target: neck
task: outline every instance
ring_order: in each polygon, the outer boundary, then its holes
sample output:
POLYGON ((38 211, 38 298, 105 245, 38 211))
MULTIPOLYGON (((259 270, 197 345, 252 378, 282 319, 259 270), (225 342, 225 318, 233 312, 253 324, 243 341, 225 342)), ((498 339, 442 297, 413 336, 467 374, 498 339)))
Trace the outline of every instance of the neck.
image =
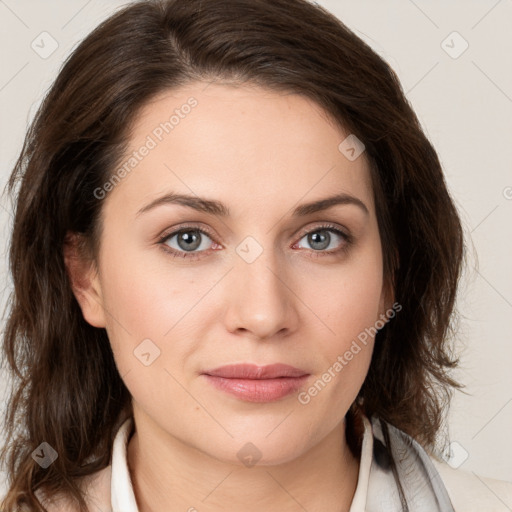
POLYGON ((345 426, 343 421, 315 446, 295 459, 283 464, 245 467, 239 464, 220 461, 167 433, 134 411, 134 418, 137 429, 128 443, 127 456, 134 492, 140 512, 154 512, 159 511, 222 512, 243 510, 247 512, 266 511, 322 510, 326 512, 348 512, 357 486, 360 461, 351 452, 346 441, 345 426))

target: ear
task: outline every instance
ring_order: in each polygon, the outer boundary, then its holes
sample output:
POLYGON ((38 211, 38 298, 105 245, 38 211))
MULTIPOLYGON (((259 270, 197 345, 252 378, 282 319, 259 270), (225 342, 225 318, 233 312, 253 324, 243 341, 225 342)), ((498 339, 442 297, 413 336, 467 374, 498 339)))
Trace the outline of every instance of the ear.
POLYGON ((85 241, 82 235, 77 233, 67 233, 63 248, 63 255, 66 268, 72 290, 81 308, 84 319, 92 326, 102 328, 106 327, 105 316, 103 305, 103 299, 96 264, 87 254, 85 241))

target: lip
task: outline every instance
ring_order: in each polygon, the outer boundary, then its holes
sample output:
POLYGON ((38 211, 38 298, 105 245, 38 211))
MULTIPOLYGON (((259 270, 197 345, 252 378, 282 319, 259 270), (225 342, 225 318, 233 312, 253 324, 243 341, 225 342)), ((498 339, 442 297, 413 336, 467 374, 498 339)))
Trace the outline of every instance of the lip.
POLYGON ((270 364, 272 365, 259 366, 255 364, 234 364, 222 366, 214 369, 204 371, 203 373, 212 376, 237 379, 271 379, 283 377, 302 377, 308 373, 295 367, 282 363, 270 364))
POLYGON ((233 395, 240 399, 251 402, 269 402, 278 400, 300 389, 310 374, 292 366, 280 363, 262 366, 251 364, 240 364, 228 365, 205 371, 203 375, 209 383, 218 389, 233 395))

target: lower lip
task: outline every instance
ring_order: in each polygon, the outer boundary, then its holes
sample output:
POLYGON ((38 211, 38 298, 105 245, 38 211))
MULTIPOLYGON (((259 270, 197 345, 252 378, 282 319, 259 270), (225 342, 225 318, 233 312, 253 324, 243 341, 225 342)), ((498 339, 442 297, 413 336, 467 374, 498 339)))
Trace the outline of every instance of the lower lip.
POLYGON ((216 388, 231 394, 243 400, 251 402, 272 402, 284 397, 300 389, 309 376, 308 374, 300 377, 285 377, 269 379, 244 379, 226 378, 204 374, 208 381, 216 388))

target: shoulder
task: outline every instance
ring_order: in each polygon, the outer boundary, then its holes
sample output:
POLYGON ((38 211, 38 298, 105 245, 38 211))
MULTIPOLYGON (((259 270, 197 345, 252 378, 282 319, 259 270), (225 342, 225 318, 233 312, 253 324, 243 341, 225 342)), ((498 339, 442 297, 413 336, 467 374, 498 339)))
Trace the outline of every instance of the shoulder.
MULTIPOLYGON (((99 512, 111 512, 111 465, 97 472, 82 479, 80 487, 85 494, 85 500, 90 511, 99 512)), ((77 506, 67 497, 63 495, 55 496, 50 498, 46 497, 41 493, 36 491, 36 495, 48 512, 78 512, 77 506)))
POLYGON ((430 457, 443 482, 456 512, 480 512, 484 510, 487 512, 510 512, 512 509, 512 482, 504 481, 481 476, 472 471, 453 468, 445 462, 433 457, 430 457))

